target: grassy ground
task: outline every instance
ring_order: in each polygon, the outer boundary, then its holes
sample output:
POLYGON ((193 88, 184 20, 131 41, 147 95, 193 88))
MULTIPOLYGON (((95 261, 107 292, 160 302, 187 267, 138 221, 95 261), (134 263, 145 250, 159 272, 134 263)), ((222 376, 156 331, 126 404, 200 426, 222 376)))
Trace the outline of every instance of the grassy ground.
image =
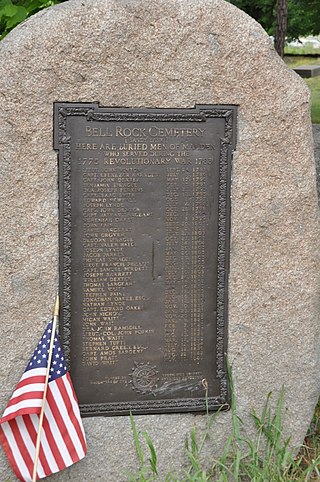
MULTIPOLYGON (((304 79, 308 86, 311 91, 312 105, 311 109, 312 121, 314 123, 320 123, 320 76, 308 79, 304 79)), ((308 57, 304 56, 292 57, 291 56, 284 59, 287 65, 291 68, 297 67, 298 66, 311 64, 314 65, 320 65, 320 57, 308 57)))
POLYGON ((269 394, 261 415, 253 411, 251 415, 256 427, 256 436, 250 437, 246 436, 246 428, 237 414, 236 405, 231 377, 232 399, 232 431, 221 456, 216 459, 209 460, 202 455, 202 447, 210 442, 214 417, 220 414, 212 415, 207 412, 207 427, 202 434, 193 429, 187 438, 185 446, 187 463, 183 476, 178 478, 172 471, 160 476, 158 472, 157 461, 157 453, 152 441, 146 432, 139 433, 135 424, 134 418, 130 416, 133 432, 133 438, 139 464, 139 470, 128 478, 128 482, 277 482, 295 482, 320 481, 320 400, 315 411, 314 417, 303 446, 297 456, 294 458, 289 447, 290 439, 283 438, 282 413, 285 407, 284 392, 280 394, 277 406, 273 411, 269 406, 273 395, 269 394))
POLYGON ((312 118, 312 122, 315 123, 319 124, 320 122, 320 76, 318 77, 313 78, 309 79, 306 79, 306 82, 311 91, 312 101, 311 114, 312 118))
POLYGON ((296 47, 288 46, 290 45, 285 46, 285 54, 302 55, 317 55, 317 53, 320 57, 320 48, 316 48, 310 43, 306 43, 306 44, 296 47))

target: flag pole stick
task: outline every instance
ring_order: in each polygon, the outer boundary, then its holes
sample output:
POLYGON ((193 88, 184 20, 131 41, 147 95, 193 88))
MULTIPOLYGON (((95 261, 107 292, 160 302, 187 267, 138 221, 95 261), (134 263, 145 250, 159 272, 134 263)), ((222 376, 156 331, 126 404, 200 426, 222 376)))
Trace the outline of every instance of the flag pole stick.
POLYGON ((43 424, 44 410, 45 408, 47 391, 49 379, 51 363, 52 357, 53 347, 56 330, 57 321, 59 316, 59 297, 57 294, 55 303, 54 312, 53 322, 51 336, 49 348, 48 360, 46 374, 44 388, 42 403, 39 419, 39 424, 36 443, 35 456, 34 460, 33 471, 32 482, 36 482, 37 474, 37 470, 40 448, 41 436, 43 424))

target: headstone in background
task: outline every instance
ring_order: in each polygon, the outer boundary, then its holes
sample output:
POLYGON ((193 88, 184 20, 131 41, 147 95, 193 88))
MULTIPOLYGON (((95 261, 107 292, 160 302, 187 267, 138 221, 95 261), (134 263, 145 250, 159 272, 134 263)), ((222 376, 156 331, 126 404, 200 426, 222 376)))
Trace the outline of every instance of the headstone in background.
POLYGON ((293 70, 302 77, 304 78, 308 78, 315 77, 319 75, 320 75, 320 66, 318 65, 302 65, 304 66, 295 67, 293 70))
MULTIPOLYGON (((101 106, 116 107, 189 109, 197 105, 239 105, 237 147, 233 161, 232 186, 228 342, 228 356, 233 367, 238 410, 241 418, 247 420, 252 409, 260 410, 269 392, 279 393, 280 387, 285 386, 286 429, 294 445, 301 443, 309 424, 319 392, 319 309, 318 214, 308 90, 301 79, 284 65, 271 46, 269 38, 258 24, 231 5, 219 0, 149 2, 145 0, 120 1, 88 0, 72 0, 62 5, 43 11, 15 29, 0 45, 1 130, 0 134, 1 180, 1 244, 0 365, 1 407, 5 406, 30 354, 50 315, 57 285, 58 259, 58 214, 57 155, 52 146, 53 102, 99 102, 101 106)), ((88 458, 63 473, 53 476, 51 480, 126 481, 128 472, 137 466, 128 417, 95 417, 84 420, 88 441, 88 458)), ((193 426, 204 427, 206 419, 200 415, 178 414, 136 416, 137 424, 151 435, 158 452, 160 470, 164 473, 171 468, 178 471, 183 463, 185 436, 193 426)), ((213 429, 214 437, 207 448, 208 454, 221 448, 231 428, 231 411, 219 414, 213 429)), ((5 480, 13 476, 1 451, 0 479, 5 480)))

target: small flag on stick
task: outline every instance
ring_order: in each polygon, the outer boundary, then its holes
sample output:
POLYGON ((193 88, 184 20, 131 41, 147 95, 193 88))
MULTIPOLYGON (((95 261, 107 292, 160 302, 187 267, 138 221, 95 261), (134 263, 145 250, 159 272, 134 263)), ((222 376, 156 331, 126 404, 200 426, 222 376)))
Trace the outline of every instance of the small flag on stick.
POLYGON ((55 314, 54 320, 50 321, 8 404, 0 421, 0 439, 10 463, 19 480, 27 482, 33 482, 60 471, 83 458, 86 454, 86 441, 77 400, 67 368, 55 327, 57 319, 57 308, 55 314))

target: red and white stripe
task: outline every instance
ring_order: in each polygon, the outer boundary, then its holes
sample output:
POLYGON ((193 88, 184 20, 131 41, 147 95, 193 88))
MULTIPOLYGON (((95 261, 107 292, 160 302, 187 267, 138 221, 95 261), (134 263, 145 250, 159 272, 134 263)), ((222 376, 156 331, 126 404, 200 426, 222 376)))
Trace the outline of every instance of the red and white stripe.
MULTIPOLYGON (((69 373, 53 381, 49 382, 46 400, 37 473, 37 480, 59 471, 82 459, 86 453, 86 441, 77 400, 73 388, 69 373)), ((35 453, 35 448, 39 422, 39 415, 41 410, 46 368, 40 368, 25 372, 8 404, 0 423, 0 440, 15 473, 20 481, 32 482, 32 477, 35 453)))

